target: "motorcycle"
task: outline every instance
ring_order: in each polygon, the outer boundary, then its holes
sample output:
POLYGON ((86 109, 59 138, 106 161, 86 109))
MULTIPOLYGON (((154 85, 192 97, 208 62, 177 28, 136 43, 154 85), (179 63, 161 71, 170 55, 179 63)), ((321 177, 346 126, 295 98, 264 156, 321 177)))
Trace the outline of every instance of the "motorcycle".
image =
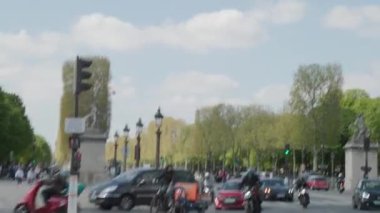
POLYGON ((345 189, 344 184, 344 180, 340 180, 339 182, 338 180, 338 189, 339 193, 343 193, 345 189))
MULTIPOLYGON (((22 201, 17 204, 14 209, 14 213, 66 213, 68 204, 68 197, 67 190, 60 195, 62 196, 53 196, 48 200, 46 205, 41 198, 41 193, 45 186, 42 181, 37 181, 27 193, 22 200, 22 201)), ((78 196, 82 193, 85 188, 85 185, 79 182, 78 187, 78 196)))
POLYGON ((214 189, 214 188, 213 184, 209 181, 205 180, 203 184, 203 189, 202 194, 206 197, 210 198, 210 203, 213 203, 214 201, 215 194, 214 189))
POLYGON ((306 189, 307 188, 302 188, 299 193, 298 197, 300 204, 303 208, 307 208, 308 204, 309 206, 310 200, 309 194, 306 189))
POLYGON ((253 189, 247 190, 244 194, 244 205, 245 213, 260 213, 261 211, 261 204, 259 191, 258 186, 256 187, 251 188, 253 189))

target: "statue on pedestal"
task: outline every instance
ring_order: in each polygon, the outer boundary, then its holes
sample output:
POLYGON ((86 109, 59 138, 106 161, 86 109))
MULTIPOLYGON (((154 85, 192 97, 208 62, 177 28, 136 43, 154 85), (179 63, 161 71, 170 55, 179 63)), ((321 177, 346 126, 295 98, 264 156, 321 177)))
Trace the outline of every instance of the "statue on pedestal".
POLYGON ((361 113, 356 119, 354 123, 353 124, 353 128, 355 128, 354 135, 353 133, 352 139, 352 143, 357 144, 364 144, 365 139, 368 138, 369 138, 369 132, 367 127, 365 123, 364 117, 361 113))

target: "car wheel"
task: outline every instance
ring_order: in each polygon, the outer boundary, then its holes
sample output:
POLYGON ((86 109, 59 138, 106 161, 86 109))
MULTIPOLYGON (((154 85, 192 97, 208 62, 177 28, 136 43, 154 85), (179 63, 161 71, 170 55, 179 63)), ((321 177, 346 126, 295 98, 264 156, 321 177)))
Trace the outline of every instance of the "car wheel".
POLYGON ((100 204, 99 207, 101 210, 111 210, 112 209, 112 205, 102 204, 100 204))
POLYGON ((355 200, 353 198, 352 200, 352 205, 353 209, 357 209, 358 207, 356 204, 355 200))
POLYGON ((361 210, 367 210, 367 207, 365 205, 364 206, 362 202, 359 202, 358 208, 361 210))
POLYGON ((21 204, 17 205, 14 209, 14 213, 28 213, 30 212, 25 204, 21 204))
POLYGON ((134 207, 134 201, 132 197, 133 196, 128 195, 124 195, 121 199, 120 201, 119 208, 120 210, 129 211, 134 207))

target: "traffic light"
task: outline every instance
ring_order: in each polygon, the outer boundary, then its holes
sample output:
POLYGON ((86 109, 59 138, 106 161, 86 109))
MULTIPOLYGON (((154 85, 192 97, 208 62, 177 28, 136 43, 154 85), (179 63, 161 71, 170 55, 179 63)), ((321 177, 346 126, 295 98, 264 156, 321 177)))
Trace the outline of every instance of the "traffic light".
POLYGON ((77 56, 76 65, 75 82, 75 86, 74 91, 76 95, 77 95, 84 91, 88 90, 93 86, 90 84, 82 81, 89 79, 90 78, 92 74, 86 68, 90 67, 93 61, 89 60, 82 59, 78 57, 77 56))
POLYGON ((290 149, 290 145, 289 144, 285 144, 284 154, 287 156, 288 155, 289 155, 291 150, 290 149))
POLYGON ((79 149, 80 147, 80 141, 79 137, 78 137, 74 135, 72 136, 70 136, 69 139, 69 145, 70 149, 74 150, 75 151, 79 149))
POLYGON ((81 161, 82 155, 80 151, 78 150, 76 150, 73 156, 72 162, 71 166, 72 164, 72 173, 77 174, 79 173, 79 170, 81 166, 81 161))

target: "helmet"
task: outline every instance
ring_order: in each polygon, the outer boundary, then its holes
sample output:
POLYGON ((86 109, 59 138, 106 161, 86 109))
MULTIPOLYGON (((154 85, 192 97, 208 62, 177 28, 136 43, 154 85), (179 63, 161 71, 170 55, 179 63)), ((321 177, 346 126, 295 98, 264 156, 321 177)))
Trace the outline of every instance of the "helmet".
POLYGON ((166 172, 173 172, 173 166, 169 164, 169 165, 166 166, 165 169, 166 172))
POLYGON ((207 179, 210 175, 210 173, 209 172, 205 172, 205 176, 207 179))

